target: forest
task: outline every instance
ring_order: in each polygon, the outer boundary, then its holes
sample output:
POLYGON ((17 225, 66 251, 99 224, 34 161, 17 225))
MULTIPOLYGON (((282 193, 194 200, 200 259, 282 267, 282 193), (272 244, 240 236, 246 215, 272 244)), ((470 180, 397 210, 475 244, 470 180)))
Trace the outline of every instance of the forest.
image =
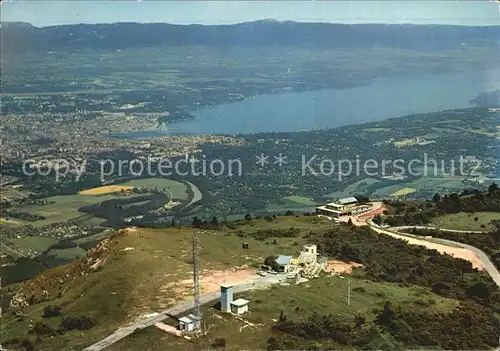
MULTIPOLYGON (((484 211, 489 212, 500 212, 500 189, 496 183, 492 183, 486 192, 482 192, 477 190, 466 190, 459 194, 455 193, 442 195, 438 194, 433 195, 432 201, 406 201, 384 200, 384 204, 392 209, 383 218, 383 222, 391 226, 414 225, 424 225, 428 223, 431 218, 442 215, 462 212, 471 213, 484 211)), ((378 215, 373 221, 381 223, 382 217, 378 215)))

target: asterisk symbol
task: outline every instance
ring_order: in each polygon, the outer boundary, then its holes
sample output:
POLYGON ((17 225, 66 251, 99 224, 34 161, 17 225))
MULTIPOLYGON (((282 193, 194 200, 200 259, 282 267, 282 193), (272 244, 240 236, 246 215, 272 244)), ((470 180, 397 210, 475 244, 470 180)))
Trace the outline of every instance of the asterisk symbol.
POLYGON ((262 153, 261 154, 256 156, 257 159, 256 164, 260 165, 262 167, 270 162, 268 160, 269 156, 267 156, 262 153))
POLYGON ((279 156, 274 156, 275 159, 274 164, 278 164, 278 166, 282 166, 283 165, 288 163, 284 160, 287 159, 287 156, 283 156, 282 153, 279 153, 279 156))

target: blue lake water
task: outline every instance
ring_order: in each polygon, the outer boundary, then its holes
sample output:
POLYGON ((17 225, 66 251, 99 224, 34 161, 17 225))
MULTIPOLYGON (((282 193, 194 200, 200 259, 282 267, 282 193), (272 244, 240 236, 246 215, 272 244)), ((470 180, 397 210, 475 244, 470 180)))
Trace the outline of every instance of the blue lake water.
POLYGON ((370 85, 346 89, 331 89, 316 91, 285 93, 259 96, 238 102, 223 104, 194 111, 195 120, 186 121, 170 124, 169 128, 177 134, 210 134, 219 133, 228 134, 268 132, 287 132, 329 128, 373 121, 413 114, 456 108, 470 107, 469 101, 482 92, 500 89, 500 69, 485 71, 411 75, 377 79, 370 85))

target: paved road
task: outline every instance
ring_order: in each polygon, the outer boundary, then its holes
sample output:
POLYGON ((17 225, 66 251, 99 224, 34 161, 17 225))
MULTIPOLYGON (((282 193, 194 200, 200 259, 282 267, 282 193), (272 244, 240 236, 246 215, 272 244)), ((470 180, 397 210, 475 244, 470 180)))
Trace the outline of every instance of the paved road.
MULTIPOLYGON (((167 314, 176 315, 193 308, 195 302, 191 301, 186 301, 153 316, 142 319, 133 323, 132 325, 125 327, 119 329, 112 334, 98 342, 87 347, 83 351, 94 351, 101 350, 120 340, 133 333, 138 328, 143 328, 151 326, 165 319, 167 314)), ((238 293, 255 288, 260 288, 279 283, 285 276, 273 275, 268 275, 264 277, 257 276, 244 283, 240 284, 234 286, 234 293, 238 293)), ((201 303, 204 304, 217 299, 220 298, 220 291, 207 293, 200 296, 201 303)))
MULTIPOLYGON (((384 229, 377 226, 371 221, 366 221, 374 231, 394 236, 400 234, 402 238, 409 237, 424 241, 428 241, 432 243, 437 243, 453 247, 458 247, 469 250, 477 256, 485 270, 490 276, 499 288, 500 286, 500 274, 495 266, 484 252, 477 248, 467 244, 450 240, 432 237, 429 241, 424 237, 409 233, 403 232, 403 230, 407 230, 412 228, 421 229, 437 229, 433 227, 419 226, 407 226, 388 228, 384 229)), ((449 232, 454 230, 445 230, 449 232)))
POLYGON ((403 231, 409 229, 420 229, 437 230, 446 232, 465 233, 470 233, 479 234, 488 233, 488 231, 472 231, 449 229, 441 228, 433 226, 400 226, 396 227, 391 227, 391 230, 398 231, 403 231))

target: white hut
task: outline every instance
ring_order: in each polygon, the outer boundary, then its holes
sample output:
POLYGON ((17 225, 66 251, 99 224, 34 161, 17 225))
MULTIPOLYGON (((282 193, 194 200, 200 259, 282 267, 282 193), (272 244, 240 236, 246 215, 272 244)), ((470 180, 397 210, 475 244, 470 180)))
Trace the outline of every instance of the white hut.
POLYGON ((249 300, 247 300, 239 298, 240 299, 235 300, 231 302, 231 311, 232 313, 240 315, 245 313, 248 312, 249 309, 248 308, 249 300))

